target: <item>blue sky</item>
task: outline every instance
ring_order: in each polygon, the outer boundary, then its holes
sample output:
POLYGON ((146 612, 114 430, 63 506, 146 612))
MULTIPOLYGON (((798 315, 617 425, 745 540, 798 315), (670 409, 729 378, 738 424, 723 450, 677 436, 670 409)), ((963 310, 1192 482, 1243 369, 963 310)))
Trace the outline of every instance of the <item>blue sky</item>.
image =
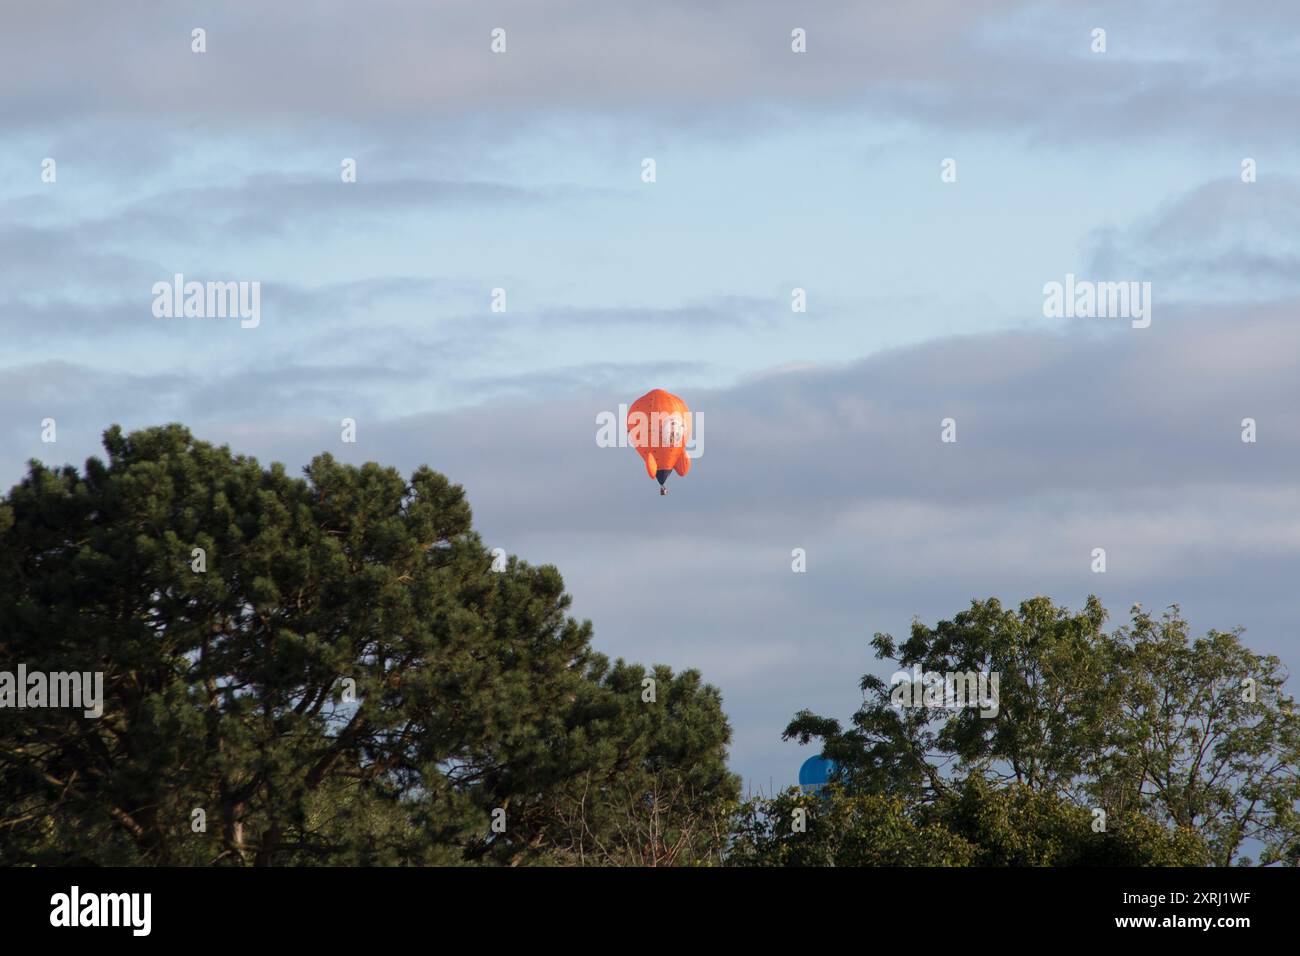
POLYGON ((107 426, 183 421, 203 437, 296 468, 320 451, 411 468, 426 462, 464 484, 488 542, 560 569, 602 652, 697 668, 722 689, 736 732, 733 765, 751 781, 791 781, 805 754, 778 734, 798 708, 849 715, 872 633, 956 613, 973 597, 1047 594, 1076 606, 1094 590, 1120 620, 1130 604, 1182 603, 1196 628, 1248 626, 1247 642, 1297 665, 1295 576, 1300 567, 1298 332, 1300 171, 1299 12, 1287 4, 962 2, 696 4, 389 2, 258 13, 194 3, 133 2, 95 10, 59 2, 6 8, 0 70, 0 477, 16 483, 28 458, 81 463, 107 426), (595 447, 595 416, 656 386, 679 393, 708 418, 706 454, 662 502, 630 451, 595 447), (1043 284, 1066 276, 1153 282, 1153 324, 1043 318, 1043 284), (178 272, 190 279, 262 282, 262 324, 153 318, 150 287, 178 272), (667 557, 654 586, 682 609, 680 627, 652 633, 620 611, 647 583, 631 530, 667 557), (957 417, 959 443, 939 445, 939 420, 957 417), (1111 553, 1106 576, 1088 570, 1093 546, 1111 553), (359 421, 357 445, 339 444, 341 418, 359 421), (1260 421, 1257 445, 1239 442, 1242 417, 1260 421), (791 548, 808 549, 808 574, 790 573, 791 548), (807 29, 808 53, 789 52, 791 28, 807 29), (790 312, 791 288, 807 290, 808 313, 790 312), (58 420, 58 444, 40 442, 43 418, 58 420), (507 53, 491 54, 489 32, 507 29, 507 53), (190 52, 192 28, 207 29, 207 53, 190 52), (1107 52, 1091 52, 1093 27, 1107 29, 1107 52), (358 182, 340 181, 343 159, 357 160, 358 182), (1257 161, 1258 182, 1240 181, 1244 157, 1257 161), (492 289, 506 289, 507 312, 490 311, 492 289), (44 158, 57 160, 57 182, 40 182, 44 158), (941 182, 940 162, 956 159, 957 182, 941 182), (657 182, 640 181, 644 157, 655 158, 657 182))

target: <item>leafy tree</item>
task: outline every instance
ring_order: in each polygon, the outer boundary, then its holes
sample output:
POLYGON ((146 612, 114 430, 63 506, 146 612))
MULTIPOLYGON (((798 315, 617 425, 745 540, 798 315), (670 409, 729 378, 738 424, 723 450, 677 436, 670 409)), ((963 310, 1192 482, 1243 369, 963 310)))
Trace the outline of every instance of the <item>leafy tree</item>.
POLYGON ((1077 805, 1049 791, 1015 783, 999 785, 973 774, 921 815, 946 828, 973 846, 972 866, 1204 866, 1210 862, 1209 848, 1196 832, 1188 828, 1169 829, 1136 810, 1104 818, 1104 829, 1093 829, 1100 822, 1089 809, 1077 805))
POLYGON ((734 798, 734 779, 718 775, 729 733, 715 695, 687 673, 673 680, 686 703, 646 722, 604 677, 605 662, 589 648, 590 626, 566 616, 569 600, 557 571, 512 559, 500 573, 475 532, 462 489, 423 466, 408 479, 380 465, 345 466, 321 454, 297 477, 198 440, 176 424, 125 435, 114 426, 103 437, 108 462, 91 458, 83 471, 32 464, 25 480, 0 503, 0 658, 43 671, 104 672, 104 714, 98 720, 60 709, 7 710, 0 726, 0 854, 3 861, 178 864, 445 863, 472 860, 521 861, 522 850, 492 827, 503 811, 506 834, 525 832, 542 849, 551 831, 530 821, 553 811, 585 772, 607 780, 619 770, 607 758, 695 781, 700 805, 734 798), (609 711, 607 730, 593 730, 599 705, 609 711), (605 733, 622 746, 593 745, 605 733), (673 763, 704 760, 705 770, 673 763), (690 729, 672 726, 680 712, 690 729))
POLYGON ((814 794, 792 788, 769 798, 755 798, 746 802, 738 811, 733 842, 727 856, 728 865, 736 866, 967 866, 976 857, 976 848, 939 822, 921 821, 901 796, 873 793, 849 793, 836 784, 814 794))
POLYGON ((815 795, 791 789, 771 799, 751 799, 740 811, 728 860, 734 866, 1197 866, 1209 862, 1209 850, 1197 834, 1187 829, 1171 830, 1138 812, 1107 820, 1104 831, 1094 831, 1094 814, 1054 794, 1020 784, 1003 785, 974 775, 947 788, 943 797, 932 803, 910 803, 898 794, 851 792, 834 783, 815 795), (795 810, 803 810, 802 829, 795 826, 795 810))
POLYGON ((1225 632, 1213 630, 1194 640, 1175 606, 1156 618, 1136 607, 1130 625, 1116 632, 1123 651, 1118 662, 1124 676, 1121 721, 1113 742, 1096 765, 1096 778, 1089 788, 1098 800, 1116 809, 1139 808, 1174 827, 1192 829, 1206 836, 1216 865, 1252 862, 1240 854, 1244 841, 1253 840, 1262 846, 1260 863, 1300 862, 1300 822, 1295 809, 1300 797, 1300 717, 1294 713, 1294 701, 1282 691, 1287 677, 1277 656, 1255 654, 1240 643, 1241 629, 1225 632))
POLYGON ((1119 691, 1113 681, 1114 643, 1101 631, 1106 614, 1094 597, 1078 615, 1054 606, 1046 597, 1023 602, 1018 611, 1004 610, 996 599, 981 602, 932 628, 915 620, 909 640, 900 646, 889 634, 877 633, 871 642, 878 658, 894 661, 897 671, 998 673, 999 712, 992 720, 969 708, 937 712, 922 707, 895 708, 889 683, 870 673, 861 679, 865 701, 846 730, 835 720, 800 711, 785 733, 803 743, 819 738, 847 784, 870 791, 903 793, 913 799, 932 799, 948 790, 947 768, 959 774, 980 773, 1033 788, 1068 789, 1083 771, 1096 743, 1117 715, 1119 691))
MULTIPOLYGON (((832 718, 801 711, 787 727, 786 738, 817 742, 838 767, 836 778, 852 792, 898 795, 911 804, 952 806, 968 782, 989 781, 1011 789, 1023 810, 1041 818, 1028 794, 1043 793, 1086 809, 1099 808, 1134 835, 1151 819, 1183 840, 1184 831, 1194 832, 1219 866, 1242 861, 1241 847, 1248 838, 1263 843, 1260 862, 1300 862, 1300 722, 1282 688, 1286 678, 1276 657, 1256 655, 1241 644, 1239 631, 1217 632, 1192 641, 1176 606, 1157 621, 1137 607, 1128 626, 1105 632, 1106 612, 1094 597, 1076 614, 1040 596, 1005 610, 996 599, 973 601, 969 609, 932 627, 914 621, 909 640, 899 646, 889 634, 876 634, 872 642, 879 659, 891 660, 900 671, 997 673, 1000 678, 997 715, 985 718, 977 709, 896 708, 889 684, 874 674, 863 677, 864 703, 847 728, 832 718)), ((1170 852, 1184 860, 1187 845, 1178 842, 1170 852)), ((1164 853, 1143 837, 1156 859, 1164 853)))

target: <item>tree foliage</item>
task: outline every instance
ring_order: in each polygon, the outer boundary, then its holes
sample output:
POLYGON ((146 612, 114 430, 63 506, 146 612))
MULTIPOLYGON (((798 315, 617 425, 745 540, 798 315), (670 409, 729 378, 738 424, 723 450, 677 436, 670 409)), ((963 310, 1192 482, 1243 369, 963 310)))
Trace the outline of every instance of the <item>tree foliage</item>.
POLYGON ((863 677, 864 703, 848 724, 803 710, 788 725, 786 737, 818 744, 837 767, 832 785, 816 795, 793 790, 740 803, 738 779, 725 766, 730 734, 720 695, 698 672, 612 661, 592 650, 590 624, 573 620, 559 572, 512 557, 501 568, 475 532, 463 490, 426 466, 407 477, 374 463, 352 467, 321 454, 298 477, 199 440, 175 425, 104 436, 106 459, 53 469, 37 462, 0 503, 0 661, 35 671, 103 674, 103 716, 87 718, 81 708, 37 707, 0 711, 0 862, 11 864, 339 865, 344 864, 967 866, 1300 863, 1300 728, 1278 659, 1249 651, 1237 630, 1193 637, 1176 606, 1157 617, 1135 607, 1128 624, 1111 630, 1095 597, 1076 613, 1039 596, 1009 610, 991 598, 931 627, 916 621, 905 643, 877 633, 875 655, 903 671, 998 673, 997 709, 898 707, 884 678, 863 677))
POLYGON ((929 804, 911 803, 898 794, 851 792, 835 783, 814 794, 791 789, 773 798, 749 800, 742 811, 729 861, 734 865, 783 866, 1201 866, 1209 862, 1208 848, 1196 833, 1185 829, 1171 830, 1138 812, 1108 821, 1105 831, 1095 831, 1093 814, 1059 796, 1019 784, 1000 785, 975 775, 953 784, 941 799, 929 804), (796 826, 795 810, 803 809, 802 826, 796 826))
POLYGON ((1296 862, 1300 856, 1300 720, 1283 688, 1286 676, 1277 657, 1253 653, 1241 643, 1239 631, 1214 631, 1194 640, 1176 605, 1157 619, 1135 606, 1129 625, 1105 631, 1106 612, 1094 597, 1076 614, 1040 596, 1009 610, 991 598, 931 627, 917 621, 902 645, 885 633, 872 640, 878 659, 892 661, 899 671, 998 673, 1000 680, 997 714, 989 717, 974 708, 896 707, 887 681, 870 673, 861 680, 865 701, 849 725, 803 710, 787 725, 786 736, 805 744, 816 739, 837 767, 836 779, 853 793, 896 796, 932 815, 941 811, 950 829, 981 847, 974 860, 985 863, 1132 861, 1247 863, 1242 844, 1253 840, 1262 848, 1258 862, 1296 862), (1095 840, 1076 824, 1095 811, 1104 812, 1107 827, 1095 840))
POLYGON ((0 735, 0 859, 12 863, 280 864, 518 862, 572 851, 571 804, 580 788, 616 803, 584 818, 585 846, 615 846, 632 824, 697 833, 734 799, 738 784, 723 765, 730 733, 716 693, 691 672, 656 671, 664 686, 658 703, 643 702, 637 667, 609 663, 590 649, 591 626, 571 619, 559 572, 512 558, 501 572, 473 529, 464 491, 425 466, 408 478, 372 462, 356 468, 319 455, 300 478, 195 439, 180 425, 124 434, 115 426, 103 436, 108 460, 90 459, 83 470, 33 465, 0 506, 0 659, 44 671, 103 672, 104 716, 50 708, 5 711, 0 735))

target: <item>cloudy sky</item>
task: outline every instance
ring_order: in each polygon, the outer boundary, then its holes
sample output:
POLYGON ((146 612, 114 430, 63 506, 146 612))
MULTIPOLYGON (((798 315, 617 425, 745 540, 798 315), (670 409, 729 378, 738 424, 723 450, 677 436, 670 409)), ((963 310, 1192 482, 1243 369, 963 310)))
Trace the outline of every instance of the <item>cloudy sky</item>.
POLYGON ((1300 326, 1300 6, 1263 0, 1242 3, 860 2, 375 0, 371 3, 48 2, 0 6, 0 484, 18 482, 28 458, 81 464, 106 426, 185 422, 204 438, 297 468, 325 449, 344 460, 433 466, 465 485, 487 543, 559 568, 604 653, 701 669, 721 690, 736 732, 732 766, 755 786, 790 783, 806 753, 779 737, 800 707, 846 716, 858 705, 871 634, 953 615, 975 597, 1049 595, 1074 607, 1096 592, 1119 620, 1131 604, 1181 604, 1197 630, 1246 626, 1246 642, 1300 667, 1300 326), (702 449, 691 473, 661 499, 631 449, 598 447, 596 416, 659 386, 679 394, 704 418, 702 449), (179 273, 192 280, 261 282, 261 321, 154 318, 152 286, 179 273), (1044 285, 1064 278, 1152 283, 1151 327, 1116 318, 1045 318, 1044 285), (340 442, 342 418, 358 421, 357 444, 340 442), (957 442, 940 442, 941 419, 956 420, 957 442), (57 420, 57 444, 40 441, 44 418, 57 420), (1107 549, 1107 573, 1091 572, 1094 547, 1107 549), (807 573, 791 573, 793 548, 806 549, 807 573), (792 289, 806 289, 807 312, 791 311, 792 289), (1246 417, 1257 420, 1258 442, 1241 442, 1246 417), (791 52, 793 29, 806 31, 806 53, 791 52), (493 289, 506 290, 506 312, 491 311, 493 289), (206 53, 193 52, 193 29, 206 30, 206 53))

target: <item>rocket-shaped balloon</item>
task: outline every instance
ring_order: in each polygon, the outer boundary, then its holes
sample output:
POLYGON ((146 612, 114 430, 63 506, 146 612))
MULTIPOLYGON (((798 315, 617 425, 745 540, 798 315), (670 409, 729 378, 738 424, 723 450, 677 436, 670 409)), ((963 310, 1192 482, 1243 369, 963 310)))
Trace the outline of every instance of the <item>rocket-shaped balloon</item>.
POLYGON ((690 461, 685 446, 689 442, 691 433, 691 413, 685 402, 679 397, 661 389, 654 389, 637 399, 629 408, 627 419, 629 442, 642 458, 649 476, 658 480, 661 486, 661 495, 667 493, 663 485, 673 470, 683 477, 690 471, 690 461))

